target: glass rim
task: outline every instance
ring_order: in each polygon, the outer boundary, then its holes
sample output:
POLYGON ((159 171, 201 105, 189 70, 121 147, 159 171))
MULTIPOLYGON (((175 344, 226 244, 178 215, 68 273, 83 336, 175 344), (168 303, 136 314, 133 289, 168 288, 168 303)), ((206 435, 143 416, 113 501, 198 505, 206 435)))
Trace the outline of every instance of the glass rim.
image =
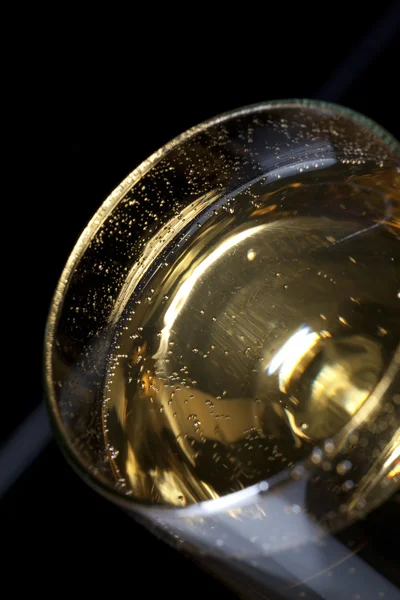
MULTIPOLYGON (((53 387, 52 364, 55 331, 72 275, 91 241, 110 214, 130 189, 155 165, 170 152, 196 135, 215 125, 240 117, 274 108, 283 107, 287 108, 304 106, 329 111, 346 116, 368 128, 387 145, 389 149, 400 156, 400 143, 394 136, 373 120, 354 110, 334 103, 307 99, 278 99, 256 103, 222 113, 190 128, 162 146, 140 164, 113 190, 96 211, 82 232, 70 254, 60 277, 52 299, 45 329, 44 368, 45 400, 54 434, 68 462, 87 484, 109 500, 126 509, 161 516, 167 514, 183 518, 216 513, 228 508, 232 508, 256 497, 260 494, 268 493, 279 484, 291 480, 289 469, 285 469, 276 475, 238 491, 227 494, 216 499, 210 499, 181 507, 145 503, 136 498, 131 497, 104 483, 88 470, 70 443, 59 414, 53 387)), ((392 366, 400 368, 400 353, 395 353, 392 366)), ((352 420, 338 433, 339 439, 343 438, 343 431, 351 425, 352 420)), ((299 461, 296 466, 300 465, 303 461, 299 461)))

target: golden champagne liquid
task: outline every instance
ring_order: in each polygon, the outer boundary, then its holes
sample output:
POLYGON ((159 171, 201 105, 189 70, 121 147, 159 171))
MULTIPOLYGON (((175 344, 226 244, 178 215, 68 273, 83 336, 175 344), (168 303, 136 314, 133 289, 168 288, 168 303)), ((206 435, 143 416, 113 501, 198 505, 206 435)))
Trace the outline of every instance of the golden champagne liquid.
POLYGON ((349 167, 343 163, 325 169, 322 177, 317 165, 302 174, 272 184, 261 178, 227 198, 223 198, 180 227, 179 234, 167 231, 168 242, 136 285, 117 326, 108 361, 103 410, 104 435, 116 479, 124 492, 146 502, 182 506, 234 492, 274 475, 311 453, 315 444, 338 433, 362 407, 382 377, 400 340, 400 214, 399 175, 394 168, 349 177, 349 167))

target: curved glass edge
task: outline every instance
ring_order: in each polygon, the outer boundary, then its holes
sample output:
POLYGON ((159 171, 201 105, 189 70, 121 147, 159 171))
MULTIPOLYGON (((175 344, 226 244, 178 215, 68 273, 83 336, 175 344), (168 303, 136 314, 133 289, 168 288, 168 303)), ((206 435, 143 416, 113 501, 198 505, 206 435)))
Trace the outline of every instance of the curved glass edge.
MULTIPOLYGON (((180 134, 167 143, 145 160, 120 183, 103 202, 83 231, 76 243, 63 270, 52 299, 44 335, 44 374, 45 400, 53 432, 68 462, 82 479, 91 487, 109 500, 128 510, 151 514, 154 516, 167 514, 182 518, 213 514, 249 501, 264 491, 259 483, 217 499, 208 500, 182 508, 145 504, 135 499, 130 499, 125 495, 105 484, 88 471, 73 448, 68 444, 62 422, 59 416, 53 391, 52 366, 51 362, 55 331, 62 308, 64 295, 67 290, 73 272, 93 237, 102 226, 106 219, 124 196, 150 169, 175 148, 211 126, 274 107, 294 107, 305 106, 313 108, 324 109, 347 116, 370 129, 391 150, 400 157, 400 143, 395 137, 373 120, 358 112, 335 103, 308 99, 279 99, 252 104, 223 113, 200 123, 180 134)), ((267 493, 277 484, 290 479, 289 470, 282 472, 276 481, 268 483, 267 493)))

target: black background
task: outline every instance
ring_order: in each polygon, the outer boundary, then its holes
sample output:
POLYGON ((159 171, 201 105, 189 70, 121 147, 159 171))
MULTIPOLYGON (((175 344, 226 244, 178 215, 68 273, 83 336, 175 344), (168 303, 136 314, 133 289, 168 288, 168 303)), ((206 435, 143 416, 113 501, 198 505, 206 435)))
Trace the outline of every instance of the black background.
MULTIPOLYGON (((10 202, 13 218, 4 224, 18 223, 18 241, 5 258, 11 262, 9 316, 14 332, 6 349, 15 358, 9 368, 15 367, 11 391, 4 392, 0 439, 4 444, 42 399, 42 340, 48 308, 60 273, 75 241, 97 207, 131 170, 166 142, 194 124, 231 109, 264 100, 307 97, 340 102, 375 119, 398 138, 400 134, 398 85, 400 48, 399 39, 400 3, 379 2, 357 14, 323 3, 315 6, 285 7, 271 14, 269 7, 241 6, 216 20, 215 10, 187 6, 174 15, 153 6, 153 15, 121 15, 117 24, 100 27, 90 18, 82 24, 80 14, 73 15, 60 35, 61 16, 54 27, 38 29, 25 46, 24 100, 24 128, 16 158, 20 173, 10 202)), ((176 599, 216 594, 223 600, 233 595, 85 486, 65 462, 53 441, 5 494, 1 504, 2 542, 7 554, 5 576, 11 576, 15 592, 54 587, 52 576, 66 593, 89 591, 94 595, 108 589, 141 598, 171 591, 176 599), (149 586, 146 592, 136 589, 139 582, 149 586), (182 584, 183 578, 191 583, 189 592, 182 584)))

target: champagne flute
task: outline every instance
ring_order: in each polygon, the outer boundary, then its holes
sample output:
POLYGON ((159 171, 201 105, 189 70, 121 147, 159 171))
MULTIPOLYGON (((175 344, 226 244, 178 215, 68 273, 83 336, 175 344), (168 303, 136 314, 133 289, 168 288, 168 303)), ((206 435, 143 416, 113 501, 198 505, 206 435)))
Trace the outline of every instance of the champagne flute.
POLYGON ((189 130, 159 150, 129 175, 102 205, 79 238, 61 277, 48 319, 45 360, 49 412, 58 438, 69 462, 92 487, 224 579, 240 597, 258 598, 345 598, 344 590, 366 598, 400 598, 396 577, 374 570, 336 537, 385 502, 393 501, 400 487, 400 235, 400 154, 398 141, 371 120, 340 106, 310 101, 290 100, 254 105, 222 115, 189 130))

